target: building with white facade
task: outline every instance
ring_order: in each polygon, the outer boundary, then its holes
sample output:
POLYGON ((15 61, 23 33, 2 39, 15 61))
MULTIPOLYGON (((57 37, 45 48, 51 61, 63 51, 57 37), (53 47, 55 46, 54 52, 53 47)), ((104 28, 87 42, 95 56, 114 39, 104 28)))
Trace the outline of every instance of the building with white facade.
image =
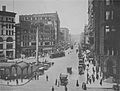
POLYGON ((14 28, 15 22, 15 17, 16 13, 12 12, 10 12, 6 11, 6 6, 2 6, 2 11, 0 11, 0 53, 3 53, 6 59, 7 58, 15 58, 15 26, 14 28))

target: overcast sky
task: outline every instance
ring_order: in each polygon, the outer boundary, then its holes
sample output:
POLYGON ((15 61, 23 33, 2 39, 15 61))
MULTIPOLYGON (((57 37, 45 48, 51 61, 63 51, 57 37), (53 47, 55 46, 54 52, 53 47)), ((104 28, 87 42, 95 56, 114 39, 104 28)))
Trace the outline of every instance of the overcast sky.
POLYGON ((17 24, 19 21, 19 15, 31 14, 35 14, 50 13, 48 12, 52 13, 55 13, 57 11, 58 14, 60 19, 60 27, 65 27, 69 28, 71 34, 79 34, 83 31, 85 23, 86 25, 88 20, 87 14, 88 4, 87 5, 88 1, 89 0, 5 0, 0 0, 0 7, 1 9, 2 5, 6 5, 7 7, 7 11, 12 11, 14 10, 15 13, 17 13, 16 20, 17 24), (13 4, 14 5, 14 8, 13 8, 13 4), (14 4, 13 3, 13 1, 14 1, 14 4))

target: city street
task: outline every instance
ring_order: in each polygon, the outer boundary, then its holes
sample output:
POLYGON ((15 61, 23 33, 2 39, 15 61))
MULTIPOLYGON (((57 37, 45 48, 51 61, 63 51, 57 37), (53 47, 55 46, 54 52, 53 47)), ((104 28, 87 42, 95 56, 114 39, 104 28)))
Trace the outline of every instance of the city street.
MULTIPOLYGON (((15 86, 11 87, 7 86, 0 86, 0 91, 52 91, 51 89, 53 85, 55 89, 54 91, 65 91, 65 90, 64 86, 55 86, 55 80, 58 79, 58 78, 61 72, 62 73, 68 74, 68 82, 69 80, 67 87, 68 87, 68 91, 84 91, 81 86, 82 86, 82 81, 83 83, 85 78, 84 75, 78 75, 78 69, 77 71, 78 63, 78 58, 76 53, 74 49, 71 54, 68 54, 66 51, 66 55, 65 57, 52 59, 49 61, 54 61, 55 63, 51 68, 47 70, 43 76, 41 76, 39 80, 34 80, 34 79, 30 82, 22 86, 15 86), (67 73, 67 69, 66 68, 68 67, 72 67, 72 69, 73 73, 71 75, 67 73), (80 80, 78 81, 79 83, 79 87, 76 87, 76 80, 80 80), (46 81, 46 75, 48 75, 48 81, 46 81)), ((110 89, 96 89, 92 88, 90 89, 90 88, 86 90, 88 91, 114 91, 110 89)))

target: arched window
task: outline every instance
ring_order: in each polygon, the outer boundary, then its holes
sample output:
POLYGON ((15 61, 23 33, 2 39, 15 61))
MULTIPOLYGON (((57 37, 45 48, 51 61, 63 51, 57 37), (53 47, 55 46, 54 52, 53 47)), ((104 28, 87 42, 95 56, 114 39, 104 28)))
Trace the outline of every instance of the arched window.
POLYGON ((3 38, 1 36, 0 38, 0 42, 3 42, 3 38))
POLYGON ((13 42, 13 38, 9 37, 8 37, 6 41, 9 42, 13 42))

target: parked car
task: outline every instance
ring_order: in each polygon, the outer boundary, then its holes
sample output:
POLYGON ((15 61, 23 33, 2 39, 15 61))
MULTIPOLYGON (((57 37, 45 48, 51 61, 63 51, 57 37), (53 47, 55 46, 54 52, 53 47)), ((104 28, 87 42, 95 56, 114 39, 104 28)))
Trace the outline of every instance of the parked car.
POLYGON ((44 67, 40 67, 38 70, 39 75, 43 75, 44 73, 44 67))
POLYGON ((66 86, 68 83, 68 75, 64 74, 60 74, 59 78, 60 82, 61 87, 62 86, 66 86))
POLYGON ((78 71, 80 75, 84 74, 84 69, 83 65, 79 65, 78 67, 78 71))
POLYGON ((48 70, 49 66, 50 68, 49 64, 44 64, 43 68, 45 69, 43 70, 48 70))
POLYGON ((58 53, 54 53, 50 55, 50 58, 54 58, 61 57, 65 56, 65 52, 56 52, 58 53))

